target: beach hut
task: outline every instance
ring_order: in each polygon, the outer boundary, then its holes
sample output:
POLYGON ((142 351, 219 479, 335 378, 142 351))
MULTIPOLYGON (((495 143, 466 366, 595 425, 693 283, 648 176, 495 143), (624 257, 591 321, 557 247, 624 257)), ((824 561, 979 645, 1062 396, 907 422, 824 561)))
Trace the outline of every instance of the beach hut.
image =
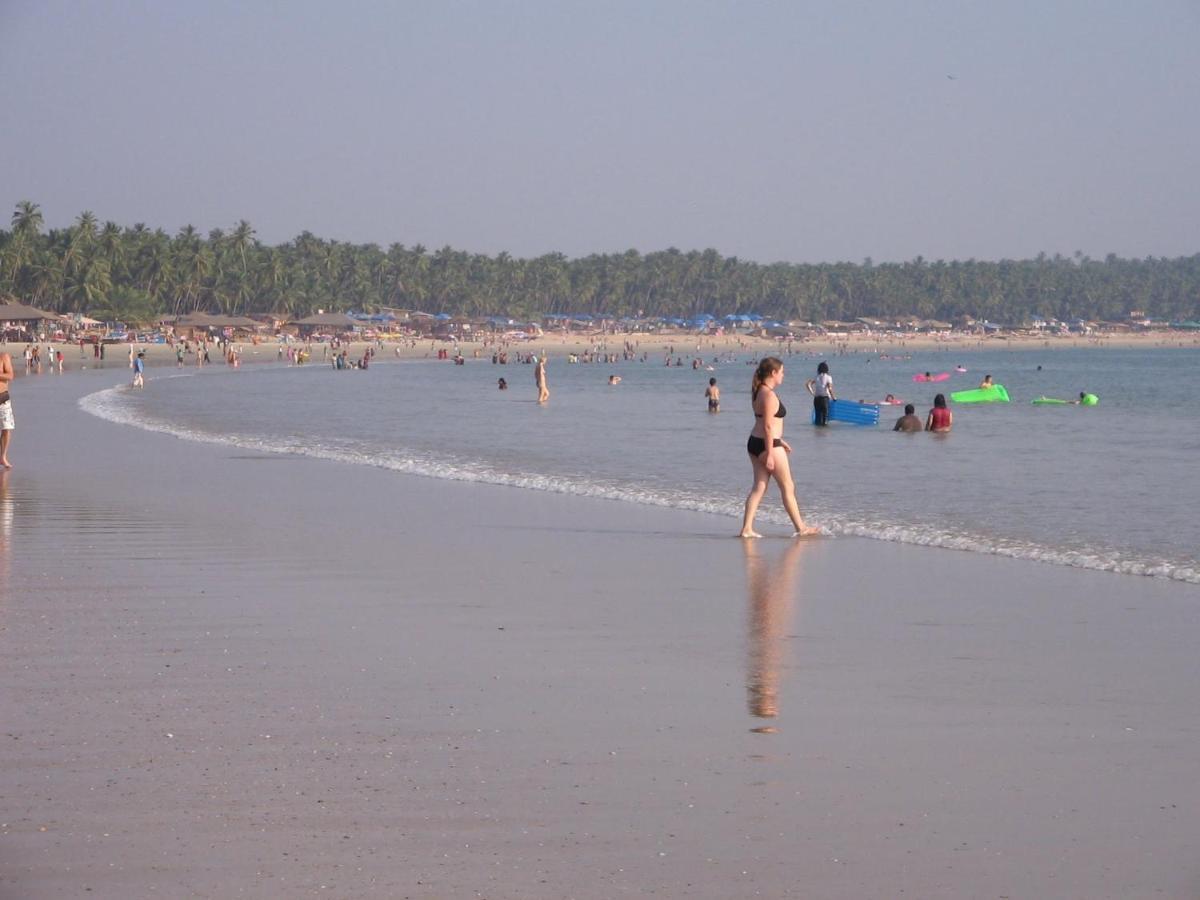
POLYGON ((318 333, 340 334, 353 331, 360 327, 362 323, 348 315, 343 313, 319 313, 287 323, 296 327, 301 337, 308 337, 318 333))
POLYGON ((9 304, 0 304, 0 335, 9 340, 30 340, 37 336, 47 322, 58 322, 57 314, 18 303, 9 304))
POLYGON ((216 334, 236 336, 239 331, 243 333, 254 333, 263 328, 263 324, 253 319, 241 316, 214 315, 201 311, 196 311, 176 318, 173 324, 174 332, 177 337, 192 339, 199 337, 206 337, 216 334))

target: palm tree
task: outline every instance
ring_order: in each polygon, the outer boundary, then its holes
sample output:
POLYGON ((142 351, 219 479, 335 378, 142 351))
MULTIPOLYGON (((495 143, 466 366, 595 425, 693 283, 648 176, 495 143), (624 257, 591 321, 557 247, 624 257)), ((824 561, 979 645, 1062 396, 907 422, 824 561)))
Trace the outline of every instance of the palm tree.
POLYGON ((108 263, 102 259, 94 259, 74 269, 67 280, 64 297, 71 302, 74 312, 84 312, 100 302, 108 293, 112 286, 108 263))
POLYGON ((248 221, 243 219, 239 221, 229 236, 230 245, 239 253, 243 274, 247 273, 246 249, 253 244, 255 231, 248 221))
POLYGON ((12 229, 12 239, 6 252, 0 272, 7 270, 8 283, 14 290, 18 287, 21 269, 31 260, 33 248, 44 224, 43 216, 38 204, 28 201, 18 201, 11 219, 12 229))
POLYGON ((42 213, 39 205, 30 201, 18 201, 11 220, 13 234, 34 237, 40 233, 44 223, 42 213))

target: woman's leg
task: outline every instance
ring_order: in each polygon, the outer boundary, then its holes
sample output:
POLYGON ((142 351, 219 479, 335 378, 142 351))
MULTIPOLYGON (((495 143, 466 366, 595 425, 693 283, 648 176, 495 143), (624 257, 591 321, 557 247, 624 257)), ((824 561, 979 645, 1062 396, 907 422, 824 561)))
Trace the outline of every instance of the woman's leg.
POLYGON ((759 537, 760 535, 753 530, 754 519, 759 505, 766 491, 770 477, 763 460, 765 453, 758 456, 751 456, 754 482, 746 500, 743 523, 739 536, 745 538, 759 537))
POLYGON ((795 495, 794 484, 790 471, 790 465, 787 452, 780 448, 776 448, 772 451, 776 454, 775 460, 774 477, 779 487, 784 508, 792 522, 796 534, 803 535, 818 533, 819 529, 806 525, 801 515, 795 495))

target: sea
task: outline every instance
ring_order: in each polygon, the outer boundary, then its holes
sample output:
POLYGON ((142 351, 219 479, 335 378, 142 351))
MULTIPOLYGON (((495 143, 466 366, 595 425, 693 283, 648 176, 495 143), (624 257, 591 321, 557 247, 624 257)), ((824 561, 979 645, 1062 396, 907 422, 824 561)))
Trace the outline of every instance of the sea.
MULTIPOLYGON (((1049 564, 1200 584, 1200 423, 1195 393, 1200 382, 1200 348, 1124 349, 1090 347, 899 353, 784 354, 785 431, 802 514, 827 533, 1017 558, 1049 564), (892 394, 926 416, 935 394, 975 388, 986 373, 1009 390, 1009 404, 952 405, 955 427, 948 435, 894 433, 891 428, 903 407, 882 406, 879 426, 810 426, 811 400, 803 386, 822 358, 829 362, 837 397, 873 402, 892 394), (1100 397, 1097 407, 1031 405, 1033 397, 1076 398, 1082 390, 1100 397), (939 384, 915 383, 914 374, 950 372, 939 384)), ((127 425, 256 452, 320 457, 333 465, 378 467, 403 475, 504 485, 516 490, 580 495, 620 503, 632 521, 646 505, 723 515, 735 535, 752 474, 745 443, 753 422, 748 391, 756 357, 691 348, 675 352, 683 366, 665 365, 662 353, 611 363, 574 363, 552 348, 547 369, 551 398, 538 405, 532 364, 494 364, 490 355, 458 365, 448 360, 387 360, 381 353, 367 370, 336 370, 319 358, 301 367, 280 363, 150 370, 144 391, 119 385, 89 394, 79 402, 88 413, 127 425), (714 377, 723 397, 719 413, 708 413, 704 391, 714 377)), ((759 513, 758 531, 786 536, 791 532, 773 486, 759 513)))

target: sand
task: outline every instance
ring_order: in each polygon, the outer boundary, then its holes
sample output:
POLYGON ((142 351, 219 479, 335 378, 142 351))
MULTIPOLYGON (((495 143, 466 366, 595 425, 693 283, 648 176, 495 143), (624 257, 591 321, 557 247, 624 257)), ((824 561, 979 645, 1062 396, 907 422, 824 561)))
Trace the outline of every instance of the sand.
POLYGON ((459 897, 1182 898, 1200 895, 1200 766, 1197 762, 1200 606, 1193 586, 858 539, 736 541, 734 521, 701 514, 429 479, 302 458, 265 456, 123 428, 79 412, 76 397, 114 382, 112 371, 16 381, 15 468, 0 483, 0 897, 459 897))

